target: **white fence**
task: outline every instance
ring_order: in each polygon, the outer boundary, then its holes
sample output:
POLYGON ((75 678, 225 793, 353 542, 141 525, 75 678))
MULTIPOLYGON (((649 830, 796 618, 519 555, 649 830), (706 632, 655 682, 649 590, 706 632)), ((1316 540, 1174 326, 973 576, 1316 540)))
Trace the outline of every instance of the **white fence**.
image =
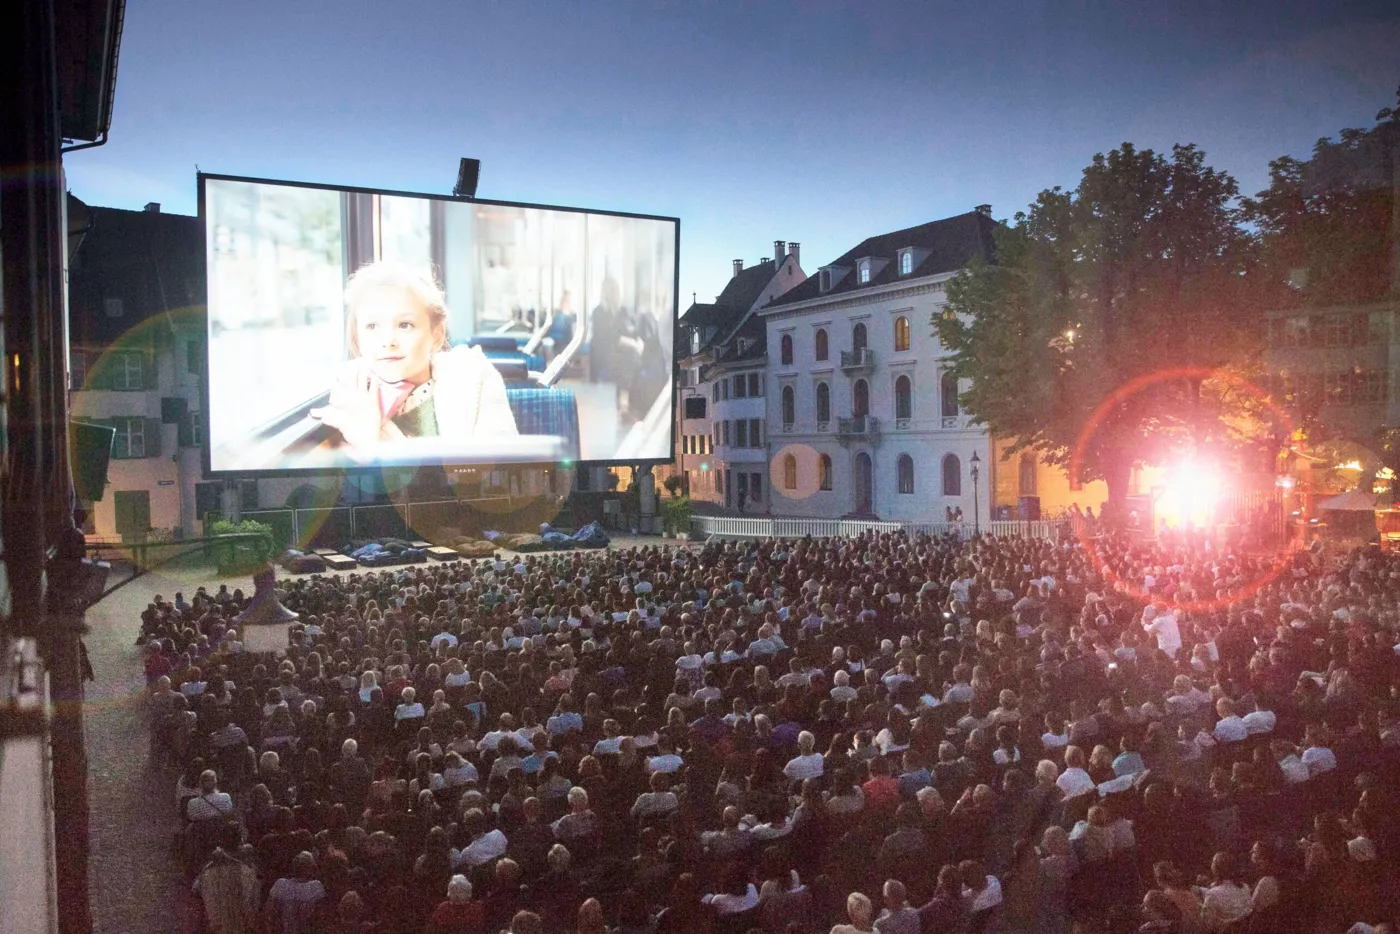
MULTIPOLYGON (((692 529, 697 535, 733 538, 753 538, 852 537, 867 532, 906 532, 912 534, 944 535, 952 533, 970 537, 974 531, 973 523, 873 521, 842 519, 822 519, 697 516, 692 519, 692 529)), ((1056 521, 1012 521, 991 521, 980 526, 982 534, 1002 536, 1013 535, 1049 539, 1057 539, 1065 525, 1056 521)))

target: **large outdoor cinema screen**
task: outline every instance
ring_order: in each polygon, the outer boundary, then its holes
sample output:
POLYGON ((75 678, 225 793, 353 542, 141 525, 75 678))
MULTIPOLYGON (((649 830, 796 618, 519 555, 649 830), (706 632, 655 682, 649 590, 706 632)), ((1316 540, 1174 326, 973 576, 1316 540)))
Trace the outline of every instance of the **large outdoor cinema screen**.
POLYGON ((672 459, 672 353, 677 304, 678 219, 301 184, 200 174, 200 208, 206 234, 208 293, 207 417, 209 473, 222 476, 404 466, 654 462, 672 459))

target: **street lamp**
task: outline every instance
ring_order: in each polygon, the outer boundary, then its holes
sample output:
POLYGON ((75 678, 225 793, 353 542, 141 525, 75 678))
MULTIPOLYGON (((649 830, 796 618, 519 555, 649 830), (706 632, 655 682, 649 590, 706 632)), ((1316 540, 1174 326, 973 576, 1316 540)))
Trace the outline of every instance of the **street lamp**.
POLYGON ((978 484, 980 469, 980 458, 975 450, 970 461, 974 500, 974 537, 980 537, 980 526, 978 484))

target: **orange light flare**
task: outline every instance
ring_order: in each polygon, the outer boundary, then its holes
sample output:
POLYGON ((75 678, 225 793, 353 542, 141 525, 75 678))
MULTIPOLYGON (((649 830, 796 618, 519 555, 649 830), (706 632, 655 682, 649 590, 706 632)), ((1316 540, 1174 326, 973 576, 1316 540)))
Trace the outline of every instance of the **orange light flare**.
MULTIPOLYGON (((1110 393, 1089 415, 1073 446, 1069 464, 1070 476, 1081 476, 1086 452, 1106 420, 1126 402, 1143 392, 1164 382, 1189 380, 1212 381, 1226 384, 1231 390, 1252 398, 1277 419, 1290 437, 1296 428, 1289 414, 1273 400, 1264 389, 1233 372, 1199 367, 1176 367, 1149 373, 1129 381, 1110 393)), ((1187 457, 1169 472, 1168 481, 1154 507, 1160 515, 1172 510, 1179 527, 1189 521, 1200 529, 1213 519, 1214 508, 1227 491, 1219 468, 1187 457)), ((1251 600, 1263 588, 1277 580, 1291 565, 1292 557, 1302 546, 1289 541, 1284 548, 1274 554, 1267 570, 1232 596, 1187 600, 1175 599, 1171 601, 1175 608, 1189 612, 1212 613, 1251 600)), ((1127 595, 1143 601, 1161 599, 1156 595, 1148 594, 1137 583, 1123 579, 1104 559, 1085 526, 1081 525, 1078 537, 1096 572, 1108 583, 1127 595)))

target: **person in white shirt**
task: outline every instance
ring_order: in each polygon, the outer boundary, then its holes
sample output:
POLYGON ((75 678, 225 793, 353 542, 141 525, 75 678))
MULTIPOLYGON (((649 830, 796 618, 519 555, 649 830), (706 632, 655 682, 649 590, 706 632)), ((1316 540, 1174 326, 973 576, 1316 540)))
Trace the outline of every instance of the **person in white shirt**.
POLYGON ((197 796, 189 798, 185 805, 185 818, 192 823, 210 820, 220 820, 234 816, 234 806, 231 796, 227 793, 219 791, 217 773, 213 770, 206 770, 200 774, 200 790, 197 796))
POLYGON ((1142 626, 1145 631, 1155 634, 1158 648, 1175 660, 1182 646, 1180 631, 1175 615, 1168 611, 1160 611, 1155 604, 1150 604, 1143 609, 1142 626))
POLYGON ((631 813, 634 818, 646 818, 664 816, 675 812, 679 806, 678 796, 670 789, 670 776, 660 772, 652 772, 649 784, 649 791, 639 794, 632 807, 631 813))
POLYGON ((1085 768, 1085 756, 1081 747, 1071 746, 1065 750, 1065 771, 1056 779, 1056 784, 1061 790, 1067 800, 1095 791, 1097 787, 1085 768))
POLYGON ((457 636, 445 628, 434 636, 430 642, 430 649, 432 649, 435 653, 440 645, 445 645, 450 648, 455 648, 458 644, 457 636))
POLYGON ((1224 851, 1216 853, 1212 860, 1211 869, 1213 884, 1202 892, 1201 925, 1207 932, 1220 932, 1249 914, 1252 909, 1252 890, 1238 881, 1233 857, 1224 851))
POLYGON ((824 771, 824 760, 822 755, 815 750, 815 735, 808 731, 801 731, 798 736, 798 755, 788 761, 783 770, 784 775, 791 780, 798 781, 820 777, 824 771))
POLYGON ((1323 739, 1314 726, 1308 726, 1305 732, 1305 739, 1306 747, 1301 757, 1302 762, 1307 765, 1310 775, 1314 776, 1334 770, 1337 766, 1337 760, 1332 750, 1323 744, 1323 739))
POLYGON ((645 770, 649 773, 656 773, 673 774, 679 771, 684 764, 682 758, 675 753, 671 743, 668 739, 662 738, 657 743, 658 754, 647 758, 645 762, 645 770))
POLYGON ((516 730, 515 720, 509 713, 502 713, 498 722, 498 729, 485 734, 477 745, 478 750, 483 751, 496 749, 502 739, 508 736, 514 738, 516 730))
POLYGON ((471 809, 463 816, 463 827, 472 840, 465 848, 452 850, 451 859, 453 869, 467 868, 471 869, 505 855, 508 848, 507 838, 500 829, 491 829, 483 812, 478 809, 471 809))
POLYGON ((837 704, 844 704, 858 696, 857 690, 850 686, 850 675, 848 671, 842 669, 835 672, 834 679, 834 686, 829 690, 829 695, 837 704))
POLYGON ((1248 730, 1243 719, 1237 715, 1234 701, 1226 696, 1217 700, 1216 709, 1220 718, 1217 722, 1213 733, 1215 740, 1220 744, 1240 742, 1248 738, 1248 730))
POLYGON ((422 703, 416 701, 416 690, 412 687, 405 687, 401 693, 401 702, 395 709, 395 722, 412 719, 421 719, 425 717, 425 711, 422 703))
POLYGON ((1254 709, 1244 715, 1242 719, 1249 735, 1252 736, 1272 732, 1276 725, 1276 716, 1274 712, 1260 707, 1256 699, 1254 709))

